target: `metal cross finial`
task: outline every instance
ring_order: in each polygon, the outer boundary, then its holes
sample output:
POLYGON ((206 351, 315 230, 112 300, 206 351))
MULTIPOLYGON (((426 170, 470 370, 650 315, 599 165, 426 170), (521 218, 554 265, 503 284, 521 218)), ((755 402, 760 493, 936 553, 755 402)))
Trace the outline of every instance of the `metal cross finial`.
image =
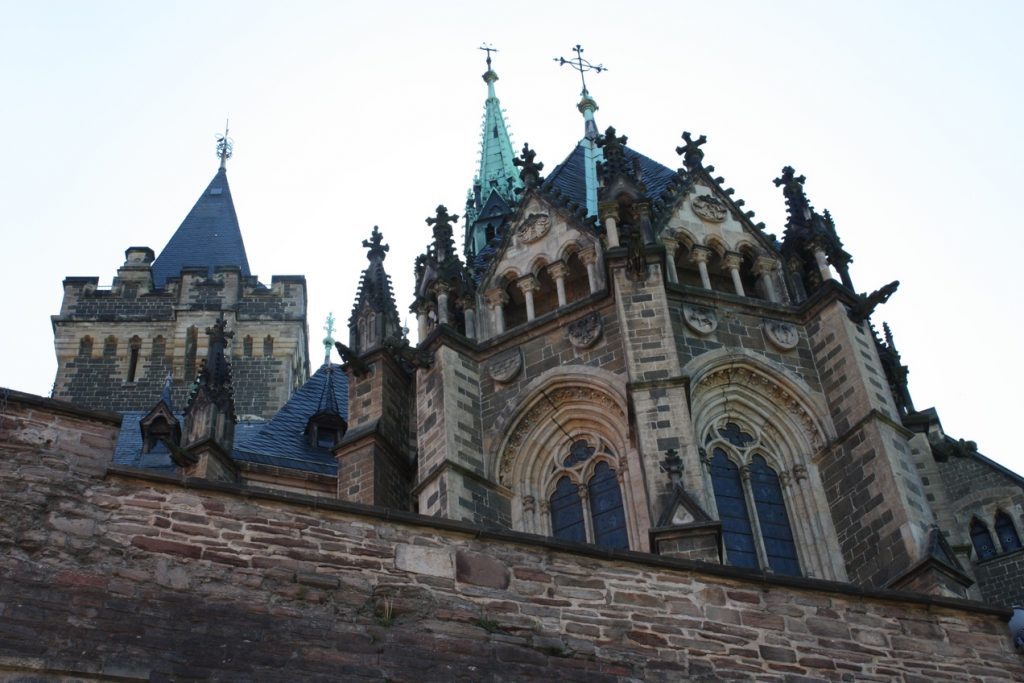
POLYGON ((595 65, 582 58, 583 49, 578 43, 572 50, 576 53, 576 57, 572 59, 567 59, 559 57, 553 59, 561 65, 569 65, 580 73, 582 85, 582 96, 588 96, 589 94, 586 86, 584 73, 587 71, 592 71, 599 73, 608 69, 600 64, 595 65))
POLYGON ((226 120, 224 135, 217 138, 217 154, 220 159, 220 169, 226 169, 226 160, 232 157, 233 149, 233 141, 228 137, 229 129, 228 125, 230 121, 226 120))
POLYGON ((487 54, 486 62, 489 72, 491 69, 491 53, 499 51, 495 48, 494 49, 491 43, 485 43, 477 49, 484 50, 487 54))
POLYGON ((329 366, 331 350, 334 345, 333 333, 335 330, 334 324, 336 319, 333 316, 333 312, 329 312, 323 329, 325 330, 326 336, 323 341, 325 349, 325 359, 324 364, 329 366))

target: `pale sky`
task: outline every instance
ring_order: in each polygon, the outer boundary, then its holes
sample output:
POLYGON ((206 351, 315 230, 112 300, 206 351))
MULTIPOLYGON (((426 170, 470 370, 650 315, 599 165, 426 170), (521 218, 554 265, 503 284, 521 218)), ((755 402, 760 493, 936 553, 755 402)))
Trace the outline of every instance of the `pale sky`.
POLYGON ((497 88, 518 150, 527 141, 550 173, 582 135, 578 74, 551 61, 578 44, 609 70, 588 80, 600 130, 613 124, 634 148, 674 169, 682 130, 707 134, 706 159, 774 234, 782 235, 786 205, 772 181, 786 163, 807 176, 806 191, 816 209, 830 209, 853 262, 854 282, 864 292, 899 278, 902 287, 872 320, 891 323, 917 408, 936 407, 948 434, 977 441, 984 455, 1024 472, 1024 454, 1012 434, 1020 403, 1022 310, 1018 274, 1024 239, 1015 204, 1023 181, 1021 132, 1024 4, 930 2, 589 2, 292 2, 16 2, 0 1, 0 151, 0 217, 4 239, 0 284, 7 308, 0 385, 46 396, 57 371, 49 316, 59 311, 63 277, 92 275, 108 286, 130 245, 162 249, 216 171, 215 138, 229 117, 236 151, 227 171, 253 274, 268 282, 274 274, 306 274, 313 360, 322 358, 322 322, 329 310, 346 322, 366 255, 360 244, 378 224, 392 248, 385 265, 393 278, 400 312, 411 304, 413 260, 430 239, 424 220, 440 202, 461 215, 475 169, 485 95, 483 41, 496 46, 497 88))

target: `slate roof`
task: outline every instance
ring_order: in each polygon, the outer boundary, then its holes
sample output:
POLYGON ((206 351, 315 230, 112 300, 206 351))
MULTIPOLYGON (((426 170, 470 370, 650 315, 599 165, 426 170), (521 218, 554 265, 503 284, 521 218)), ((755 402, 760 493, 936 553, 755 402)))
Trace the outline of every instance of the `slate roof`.
MULTIPOLYGON (((336 475, 338 465, 329 450, 310 447, 305 431, 309 418, 318 411, 328 376, 327 365, 323 365, 303 386, 299 388, 274 417, 252 438, 243 443, 239 443, 237 432, 234 458, 238 460, 331 475, 336 475)), ((341 416, 347 419, 348 399, 347 378, 338 365, 332 363, 334 395, 341 416)))
POLYGON ((152 269, 155 287, 162 288, 168 279, 179 276, 183 267, 207 267, 209 276, 217 266, 237 266, 243 276, 251 276, 249 266, 225 170, 221 168, 154 262, 152 269))
MULTIPOLYGON (((586 188, 584 164, 584 148, 578 144, 567 158, 552 171, 545 180, 545 184, 557 188, 563 196, 581 205, 586 206, 586 188)), ((625 159, 630 162, 634 159, 639 159, 641 181, 646 185, 649 199, 653 200, 661 196, 667 188, 676 174, 675 171, 626 146, 624 150, 625 159)))
MULTIPOLYGON (((327 365, 324 365, 299 389, 270 421, 244 421, 236 424, 233 456, 235 460, 323 474, 335 475, 337 471, 336 461, 329 451, 311 447, 304 432, 310 417, 316 413, 322 402, 329 403, 323 392, 328 385, 327 365)), ((149 411, 124 412, 122 425, 114 453, 113 464, 170 472, 175 469, 167 449, 161 444, 148 454, 142 454, 143 442, 139 422, 149 411)), ((343 418, 347 418, 348 396, 347 377, 335 363, 330 384, 334 387, 334 399, 343 418)), ((180 423, 184 426, 184 414, 175 413, 180 423)))

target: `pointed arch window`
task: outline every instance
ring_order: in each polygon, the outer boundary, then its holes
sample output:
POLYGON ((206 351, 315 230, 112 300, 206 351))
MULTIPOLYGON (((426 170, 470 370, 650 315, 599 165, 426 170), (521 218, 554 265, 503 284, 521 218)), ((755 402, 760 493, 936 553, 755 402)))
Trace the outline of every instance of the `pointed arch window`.
POLYGON ((91 357, 93 346, 93 338, 87 334, 86 336, 82 337, 80 341, 78 355, 85 357, 91 357))
POLYGON ((550 500, 550 508, 552 524, 552 533, 555 538, 564 540, 584 542, 587 540, 583 514, 583 509, 577 486, 568 476, 563 476, 558 481, 550 500))
POLYGON ((263 345, 263 357, 272 357, 274 350, 274 340, 271 335, 267 335, 264 340, 263 345))
POLYGON ((988 559, 995 556, 996 552, 992 537, 987 526, 979 519, 973 518, 971 523, 970 530, 971 538, 979 561, 988 559))
POLYGON ((996 514, 995 519, 995 531, 1004 552, 1009 552, 1020 549, 1022 546, 1020 538, 1013 522, 1009 515, 1000 509, 996 514))
POLYGON ((617 473, 605 458, 591 459, 597 449, 590 446, 586 440, 578 439, 571 446, 568 454, 562 458, 559 469, 564 472, 558 479, 549 498, 549 507, 552 535, 559 539, 582 542, 591 542, 602 547, 612 549, 628 549, 629 541, 622 495, 617 473))
POLYGON ((251 335, 246 335, 243 340, 243 356, 247 358, 252 357, 253 353, 253 339, 251 335))
POLYGON ((726 451, 726 446, 713 447, 710 469, 713 490, 721 524, 727 562, 735 566, 766 569, 779 574, 799 576, 801 572, 796 545, 779 477, 762 454, 747 452, 755 438, 730 421, 717 433, 731 446, 740 457, 749 457, 749 464, 741 469, 726 451))

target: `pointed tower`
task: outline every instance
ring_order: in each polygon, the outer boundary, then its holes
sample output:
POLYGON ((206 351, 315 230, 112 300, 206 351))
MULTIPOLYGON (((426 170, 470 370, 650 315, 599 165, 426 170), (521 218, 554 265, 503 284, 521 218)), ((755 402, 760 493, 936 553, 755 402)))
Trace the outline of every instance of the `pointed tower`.
POLYGON ((364 271, 357 292, 356 300, 349 321, 349 346, 356 354, 362 354, 380 345, 384 339, 390 337, 399 338, 403 335, 395 302, 390 278, 382 265, 390 246, 382 244, 382 236, 378 227, 374 226, 370 239, 362 242, 363 247, 367 249, 368 266, 364 271))
POLYGON ((186 401, 188 390, 196 377, 205 342, 202 331, 223 315, 240 341, 232 349, 232 361, 236 369, 235 403, 240 416, 270 419, 309 376, 305 279, 301 276, 274 276, 267 287, 251 274, 227 178, 226 163, 232 152, 226 131, 218 140, 219 170, 158 256, 148 247, 132 246, 125 251, 125 260, 110 288, 100 288, 98 277, 69 277, 64 280, 64 298, 59 314, 52 317, 58 366, 53 395, 85 408, 118 411, 148 411, 168 375, 172 376, 171 397, 179 406, 186 401))
MULTIPOLYGON (((573 49, 577 56, 571 59, 559 58, 554 59, 561 65, 569 65, 580 73, 582 87, 580 100, 577 107, 584 119, 584 137, 580 140, 577 150, 583 156, 583 181, 585 189, 587 215, 595 217, 598 213, 598 165, 604 160, 601 148, 597 143, 599 136, 596 120, 594 115, 599 108, 596 102, 591 96, 585 83, 585 73, 589 71, 600 73, 606 69, 602 64, 595 65, 581 57, 584 50, 578 43, 573 49)), ((567 159, 564 165, 571 161, 567 159)))
MULTIPOLYGON (((342 368, 348 373, 348 412, 347 431, 333 452, 337 462, 337 496, 343 500, 407 509, 415 451, 412 439, 411 418, 414 393, 410 360, 412 354, 400 325, 389 277, 384 270, 383 262, 389 246, 382 243, 382 235, 375 225, 370 239, 363 242, 370 263, 363 272, 349 325, 351 347, 336 343, 345 363, 342 368)), ((449 230, 447 249, 454 252, 449 230)), ((317 415, 330 409, 322 404, 317 415)))
POLYGON ((472 264, 480 252, 497 237, 502 226, 517 202, 517 197, 523 186, 514 163, 515 156, 504 116, 494 87, 499 75, 492 69, 491 53, 496 49, 488 47, 482 47, 487 53, 487 70, 482 77, 488 88, 481 139, 480 166, 466 205, 466 234, 464 250, 468 263, 472 264))
POLYGON ((225 481, 234 481, 238 475, 232 457, 236 417, 233 396, 230 362, 226 355, 228 342, 235 334, 228 331, 226 320, 221 316, 206 332, 208 339, 208 353, 185 412, 185 426, 182 441, 182 449, 173 449, 171 458, 190 476, 225 481))

